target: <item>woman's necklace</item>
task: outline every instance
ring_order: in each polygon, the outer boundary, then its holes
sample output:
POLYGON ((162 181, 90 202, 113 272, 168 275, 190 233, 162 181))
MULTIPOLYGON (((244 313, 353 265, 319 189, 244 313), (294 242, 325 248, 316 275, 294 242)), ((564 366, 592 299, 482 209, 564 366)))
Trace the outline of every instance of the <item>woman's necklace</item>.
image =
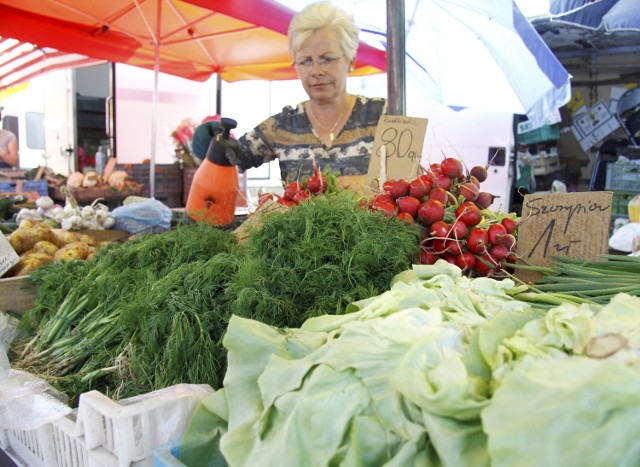
MULTIPOLYGON (((319 120, 313 112, 311 104, 309 104, 309 113, 315 122, 325 131, 329 133, 330 146, 332 145, 335 138, 334 131, 345 115, 351 106, 350 106, 348 101, 347 104, 342 112, 338 118, 335 122, 331 129, 326 128, 319 120)), ((313 132, 319 139, 319 137, 314 129, 313 132)))

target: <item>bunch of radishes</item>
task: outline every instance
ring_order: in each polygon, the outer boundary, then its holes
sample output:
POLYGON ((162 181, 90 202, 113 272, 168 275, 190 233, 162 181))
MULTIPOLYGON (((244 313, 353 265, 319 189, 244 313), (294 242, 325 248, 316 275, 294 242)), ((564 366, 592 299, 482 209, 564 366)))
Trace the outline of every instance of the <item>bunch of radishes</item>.
POLYGON ((508 264, 515 262, 517 218, 515 214, 497 213, 488 209, 495 198, 492 194, 480 190, 481 183, 487 179, 486 167, 476 166, 466 173, 463 163, 458 158, 446 158, 440 163, 435 163, 424 169, 424 173, 413 180, 387 180, 383 183, 382 191, 374 196, 368 205, 371 209, 378 210, 389 216, 395 216, 406 222, 417 222, 421 225, 422 237, 420 248, 420 261, 424 264, 433 264, 439 257, 459 266, 470 276, 494 276, 508 264))
POLYGON ((282 196, 269 192, 260 194, 258 201, 260 205, 268 200, 272 200, 285 206, 294 206, 300 203, 300 201, 306 200, 314 196, 322 195, 328 192, 336 191, 337 179, 336 175, 328 172, 324 173, 316 166, 314 166, 313 176, 297 181, 290 182, 284 186, 284 191, 282 196))

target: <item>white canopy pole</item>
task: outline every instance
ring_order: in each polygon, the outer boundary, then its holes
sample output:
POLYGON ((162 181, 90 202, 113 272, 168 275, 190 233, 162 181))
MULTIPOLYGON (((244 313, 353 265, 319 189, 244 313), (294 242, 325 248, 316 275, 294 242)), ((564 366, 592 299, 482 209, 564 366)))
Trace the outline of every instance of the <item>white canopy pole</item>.
POLYGON ((406 111, 405 50, 405 4, 404 0, 386 0, 387 6, 387 78, 388 112, 392 115, 405 115, 406 111))

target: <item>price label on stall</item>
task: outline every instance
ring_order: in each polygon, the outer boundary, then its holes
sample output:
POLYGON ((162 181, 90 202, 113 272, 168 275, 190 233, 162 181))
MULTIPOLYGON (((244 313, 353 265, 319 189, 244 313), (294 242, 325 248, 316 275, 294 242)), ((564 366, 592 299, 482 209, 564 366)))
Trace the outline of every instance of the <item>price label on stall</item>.
POLYGON ((19 261, 19 257, 18 255, 4 235, 0 235, 0 277, 19 261))
POLYGON ((378 124, 374 141, 373 151, 368 170, 365 185, 374 191, 378 191, 380 180, 395 179, 410 179, 418 173, 428 121, 428 119, 415 117, 387 115, 383 115, 378 124))
MULTIPOLYGON (((547 266, 551 264, 554 256, 588 260, 597 260, 598 255, 607 254, 613 192, 581 192, 574 193, 530 194, 524 196, 521 218, 518 229, 517 250, 517 257, 538 266, 547 266)), ((521 279, 527 281, 535 280, 539 274, 516 269, 516 275, 521 279)))

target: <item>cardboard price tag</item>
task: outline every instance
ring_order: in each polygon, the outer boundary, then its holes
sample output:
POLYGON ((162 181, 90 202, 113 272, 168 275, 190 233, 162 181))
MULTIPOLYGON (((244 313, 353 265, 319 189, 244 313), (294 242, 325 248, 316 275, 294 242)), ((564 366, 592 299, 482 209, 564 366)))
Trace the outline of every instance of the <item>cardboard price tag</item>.
POLYGON ((0 277, 19 261, 19 257, 7 239, 4 235, 0 235, 0 277))
MULTIPOLYGON (((597 260, 599 255, 608 253, 609 230, 613 192, 583 192, 575 193, 531 194, 524 196, 521 219, 518 230, 517 257, 537 266, 547 266, 551 264, 554 256, 588 260, 597 260)), ((529 281, 537 279, 539 274, 516 269, 516 274, 521 280, 529 281)))
POLYGON ((428 119, 415 117, 388 115, 383 115, 379 120, 374 141, 373 150, 365 182, 365 186, 376 192, 380 186, 379 179, 406 179, 411 178, 418 173, 428 121, 428 119))

